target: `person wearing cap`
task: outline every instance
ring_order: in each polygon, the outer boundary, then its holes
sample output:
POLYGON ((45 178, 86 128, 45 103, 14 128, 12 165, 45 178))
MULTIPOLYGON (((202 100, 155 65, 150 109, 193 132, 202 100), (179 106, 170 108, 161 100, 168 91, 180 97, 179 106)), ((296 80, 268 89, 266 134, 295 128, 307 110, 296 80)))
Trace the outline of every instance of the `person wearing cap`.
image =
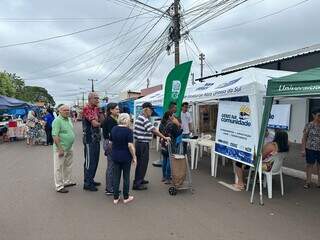
POLYGON ((140 116, 135 120, 134 132, 135 144, 137 160, 137 164, 135 172, 135 179, 133 183, 133 190, 146 190, 147 188, 145 185, 149 183, 149 182, 145 180, 145 177, 148 165, 149 159, 149 144, 152 139, 153 135, 154 134, 167 141, 170 141, 170 137, 166 137, 157 129, 151 124, 150 120, 153 110, 153 105, 149 102, 145 102, 142 106, 142 112, 140 116))

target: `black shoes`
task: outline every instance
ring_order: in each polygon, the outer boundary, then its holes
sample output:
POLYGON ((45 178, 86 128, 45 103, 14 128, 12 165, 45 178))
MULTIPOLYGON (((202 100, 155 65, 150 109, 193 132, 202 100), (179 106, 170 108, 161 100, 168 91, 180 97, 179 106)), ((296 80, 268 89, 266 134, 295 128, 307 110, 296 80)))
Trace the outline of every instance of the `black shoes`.
POLYGON ((98 191, 98 190, 99 189, 94 186, 85 186, 84 184, 83 188, 84 190, 91 191, 93 192, 98 191))
POLYGON ((145 180, 144 181, 143 179, 142 184, 149 184, 149 181, 145 180))
POLYGON ((132 190, 147 190, 147 187, 143 185, 139 185, 141 186, 133 186, 132 190))
POLYGON ((114 194, 114 192, 111 192, 106 190, 105 193, 105 195, 110 196, 114 194))
POLYGON ((93 185, 96 186, 100 186, 102 184, 99 182, 94 182, 93 185))
POLYGON ((59 190, 56 192, 63 193, 68 193, 69 191, 67 189, 63 188, 59 190))

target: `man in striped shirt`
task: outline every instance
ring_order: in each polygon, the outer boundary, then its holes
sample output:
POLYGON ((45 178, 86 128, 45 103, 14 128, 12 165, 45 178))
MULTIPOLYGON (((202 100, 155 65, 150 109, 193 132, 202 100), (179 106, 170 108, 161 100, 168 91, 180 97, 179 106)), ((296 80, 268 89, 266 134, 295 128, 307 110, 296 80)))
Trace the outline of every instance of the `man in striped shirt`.
POLYGON ((143 111, 141 115, 136 119, 134 129, 134 137, 136 141, 135 144, 137 159, 137 164, 135 174, 135 179, 133 185, 133 190, 145 190, 148 188, 144 185, 150 183, 144 179, 146 174, 147 169, 149 160, 149 143, 152 139, 153 135, 154 134, 170 142, 170 138, 165 136, 159 132, 159 130, 154 127, 149 120, 151 116, 153 111, 153 105, 149 102, 145 102, 142 106, 143 111))

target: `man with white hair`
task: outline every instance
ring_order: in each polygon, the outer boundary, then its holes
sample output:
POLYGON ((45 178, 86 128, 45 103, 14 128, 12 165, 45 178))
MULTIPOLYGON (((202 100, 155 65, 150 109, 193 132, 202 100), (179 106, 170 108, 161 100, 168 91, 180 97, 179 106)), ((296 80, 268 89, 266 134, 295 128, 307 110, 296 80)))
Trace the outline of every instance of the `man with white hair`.
POLYGON ((90 92, 88 96, 88 103, 83 109, 83 132, 84 154, 85 159, 84 166, 84 184, 83 189, 90 191, 98 191, 97 186, 101 185, 101 183, 93 181, 97 170, 99 160, 100 152, 101 128, 101 123, 99 115, 99 107, 98 109, 99 101, 99 95, 95 92, 90 92))
POLYGON ((59 116, 53 121, 52 126, 52 134, 54 141, 53 149, 54 151, 54 178, 56 191, 60 193, 68 193, 67 187, 77 185, 71 179, 72 166, 73 160, 73 155, 72 146, 75 139, 75 135, 71 119, 70 118, 70 108, 66 105, 62 105, 59 109, 59 116))

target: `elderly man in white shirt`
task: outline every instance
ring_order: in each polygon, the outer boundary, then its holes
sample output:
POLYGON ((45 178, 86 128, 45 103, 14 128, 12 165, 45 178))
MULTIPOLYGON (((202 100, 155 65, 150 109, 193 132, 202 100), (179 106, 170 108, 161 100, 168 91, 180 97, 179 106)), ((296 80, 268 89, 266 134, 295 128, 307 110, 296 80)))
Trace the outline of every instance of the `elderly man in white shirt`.
MULTIPOLYGON (((183 138, 190 138, 190 134, 192 131, 192 119, 191 114, 188 112, 189 104, 186 102, 185 101, 182 105, 181 120, 181 126, 183 130, 182 137, 183 138)), ((185 143, 184 142, 183 147, 184 154, 186 154, 187 150, 187 143, 185 143)))

